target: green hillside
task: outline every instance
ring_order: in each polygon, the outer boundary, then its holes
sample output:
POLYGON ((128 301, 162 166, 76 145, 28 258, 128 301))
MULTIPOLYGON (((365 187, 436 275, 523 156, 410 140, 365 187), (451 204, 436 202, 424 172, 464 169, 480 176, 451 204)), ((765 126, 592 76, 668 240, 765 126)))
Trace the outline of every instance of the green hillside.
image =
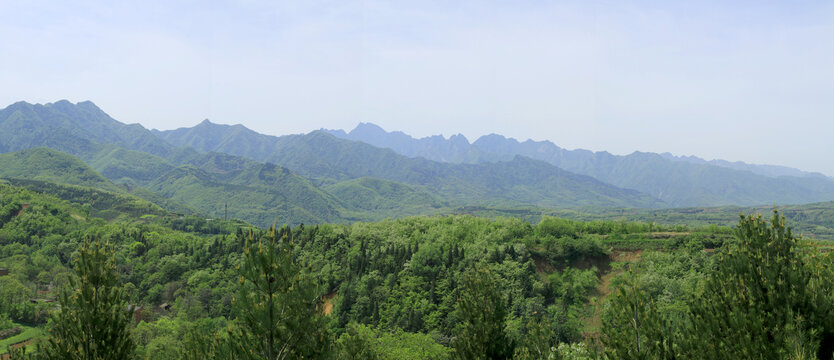
POLYGON ((110 221, 118 219, 137 219, 146 215, 164 215, 169 212, 154 203, 129 194, 112 192, 91 187, 63 184, 45 181, 21 179, 3 179, 7 184, 23 188, 38 193, 47 194, 68 202, 81 205, 81 209, 85 209, 85 215, 104 219, 110 221))
POLYGON ((663 206, 662 202, 640 193, 616 188, 589 177, 576 175, 542 162, 519 158, 504 162, 472 164, 448 164, 417 158, 410 158, 360 142, 340 139, 323 131, 315 131, 305 135, 294 135, 278 137, 263 135, 239 126, 220 125, 204 122, 192 128, 155 133, 160 137, 180 146, 194 146, 203 151, 220 151, 282 165, 304 176, 326 183, 361 178, 376 178, 422 187, 457 204, 530 204, 559 207, 600 206, 655 207, 663 206))
MULTIPOLYGON (((477 324, 494 328, 502 347, 517 359, 539 358, 523 355, 540 348, 551 357, 591 360, 590 350, 615 353, 627 346, 615 341, 629 325, 628 298, 648 298, 636 310, 649 321, 639 325, 648 339, 686 331, 687 336, 670 337, 678 344, 693 344, 689 354, 699 354, 702 330, 688 327, 699 308, 712 295, 700 289, 747 274, 731 268, 727 257, 763 246, 729 227, 600 220, 576 221, 544 215, 537 223, 506 217, 487 219, 464 215, 407 218, 369 223, 307 225, 277 230, 281 241, 273 241, 272 232, 242 223, 172 216, 156 211, 138 217, 132 212, 142 207, 124 206, 129 197, 81 187, 29 181, 20 183, 37 191, 0 183, 0 267, 9 271, 0 278, 0 331, 19 328, 25 336, 11 337, 7 345, 29 340, 32 348, 52 337, 77 335, 44 331, 76 320, 64 312, 73 310, 97 320, 91 306, 76 306, 72 297, 58 298, 60 288, 72 290, 96 279, 72 268, 76 258, 89 256, 89 235, 108 245, 109 266, 101 274, 116 278, 108 286, 122 294, 117 309, 141 303, 140 322, 127 321, 122 332, 135 342, 129 346, 137 358, 179 358, 184 353, 199 353, 211 358, 247 350, 263 332, 249 330, 239 319, 259 313, 261 306, 236 306, 233 300, 253 295, 253 263, 263 272, 262 283, 281 289, 281 300, 297 294, 310 295, 297 303, 281 301, 281 327, 297 322, 317 324, 298 328, 295 332, 318 340, 314 346, 295 349, 306 358, 345 358, 359 351, 379 359, 448 359, 463 347, 460 340, 477 341, 471 319, 483 318, 483 304, 468 306, 468 299, 481 298, 499 314, 477 324), (99 214, 122 213, 109 222, 88 213, 90 199, 96 199, 99 214), (243 332, 248 336, 227 336, 243 332)), ((831 262, 825 244, 788 239, 787 248, 777 247, 767 261, 750 263, 773 276, 777 257, 792 256, 798 260, 778 272, 787 276, 813 269, 811 284, 830 284, 831 262)), ((359 179, 332 186, 359 187, 421 198, 421 190, 374 179, 359 179)), ((196 181, 210 181, 199 168, 174 168, 196 181)), ((747 316, 771 320, 771 310, 748 310, 747 316)), ((825 306, 799 308, 811 315, 828 311, 825 306)), ((830 211, 831 204, 818 204, 806 210, 830 211)), ((819 290, 820 304, 828 303, 832 294, 819 290)), ((779 340, 773 346, 789 346, 792 342, 779 340)), ((755 217, 739 223, 748 228, 755 217)), ((824 347, 811 348, 827 355, 824 347)), ((56 353, 48 348, 40 355, 56 353)), ((820 321, 807 320, 812 327, 820 321)))
POLYGON ((326 194, 319 191, 307 181, 292 176, 290 181, 285 177, 281 177, 282 170, 264 169, 258 174, 268 179, 283 181, 280 186, 246 185, 216 181, 209 173, 192 166, 183 166, 171 170, 148 184, 148 188, 172 200, 186 204, 211 217, 222 218, 226 216, 239 218, 263 226, 278 221, 284 223, 317 223, 339 220, 338 204, 326 194))
POLYGON ((166 134, 182 133, 178 140, 186 143, 169 144, 138 125, 122 125, 89 102, 74 104, 63 101, 52 104, 38 105, 18 103, 0 111, 0 130, 7 129, 16 136, 0 139, 0 144, 7 150, 47 142, 55 149, 67 151, 85 161, 93 168, 128 191, 178 212, 191 212, 184 208, 174 209, 173 204, 180 204, 212 217, 235 216, 260 225, 267 225, 277 218, 292 224, 368 220, 409 215, 437 213, 439 208, 466 205, 511 206, 531 205, 564 208, 592 206, 641 207, 659 207, 662 203, 646 195, 613 187, 588 177, 575 175, 542 162, 519 158, 504 162, 467 165, 446 164, 422 159, 412 159, 358 142, 343 140, 321 131, 299 136, 273 137, 259 134, 240 126, 221 126, 205 122, 194 128, 154 133, 164 138, 166 134), (377 179, 375 183, 347 183, 333 187, 338 183, 357 178, 377 179), (442 198, 443 202, 434 201, 409 189, 417 190, 442 198), (392 211, 401 200, 409 203, 400 210, 392 211), (227 151, 233 153, 203 152, 208 150, 227 151), (169 199, 171 203, 164 206, 162 199, 169 199), (14 126, 27 125, 25 130, 14 126))
POLYGON ((143 152, 130 150, 112 145, 105 145, 97 152, 87 157, 86 162, 93 168, 109 179, 124 184, 140 184, 148 182, 154 179, 161 174, 166 172, 175 167, 169 161, 154 155, 143 152))
POLYGON ((448 201, 444 201, 427 191, 420 188, 386 180, 371 178, 359 178, 357 179, 347 180, 323 187, 323 189, 337 198, 346 208, 345 217, 349 220, 366 220, 392 218, 411 215, 430 214, 435 214, 447 211, 449 205, 448 201))
MULTIPOLYGON (((291 224, 339 221, 340 203, 305 179, 291 172, 243 158, 216 153, 204 154, 189 148, 177 148, 161 140, 139 125, 125 125, 113 119, 90 102, 72 104, 66 101, 60 101, 52 104, 36 105, 20 102, 0 111, 0 150, 9 151, 40 145, 67 152, 87 162, 88 166, 75 159, 77 167, 90 171, 84 181, 75 178, 81 175, 49 173, 49 169, 62 169, 62 165, 49 165, 26 172, 21 166, 9 167, 1 176, 44 180, 95 187, 116 192, 129 192, 179 213, 191 213, 195 210, 214 217, 223 217, 228 203, 230 215, 245 219, 264 226, 277 219, 291 224), (191 178, 172 180, 179 172, 173 171, 180 166, 200 168, 204 174, 199 182, 191 178), (122 189, 96 173, 94 169, 116 183, 127 185, 122 189), (211 189, 212 194, 197 189, 211 189)), ((72 156, 63 154, 62 160, 69 161, 72 156)))
MULTIPOLYGON (((588 224, 550 219, 536 226, 516 219, 487 220, 464 216, 447 217, 422 217, 347 225, 327 224, 292 228, 290 242, 299 260, 281 266, 289 267, 304 263, 310 269, 296 276, 316 278, 315 287, 292 286, 286 291, 311 291, 330 306, 327 315, 317 312, 311 315, 323 321, 320 326, 297 331, 324 331, 329 343, 320 349, 339 351, 346 345, 335 340, 360 325, 380 338, 369 351, 379 354, 434 354, 445 359, 454 345, 450 340, 463 313, 456 309, 456 294, 471 291, 462 279, 477 265, 490 270, 508 297, 506 306, 518 310, 508 320, 519 323, 553 318, 565 321, 544 325, 554 329, 555 341, 580 343, 586 322, 591 321, 595 307, 591 299, 600 283, 597 273, 616 274, 609 266, 597 270, 581 265, 590 260, 607 265, 609 246, 626 242, 639 246, 675 248, 679 242, 694 243, 705 237, 719 244, 726 235, 725 229, 707 232, 696 229, 674 241, 648 241, 651 232, 676 230, 656 225, 636 224, 620 229, 604 223, 588 224)), ((0 306, 0 316, 7 316, 11 327, 24 323, 35 329, 45 329, 47 316, 69 306, 56 307, 52 301, 75 273, 71 267, 88 233, 112 246, 116 274, 130 304, 143 303, 142 321, 128 330, 136 337, 136 353, 146 357, 176 358, 178 352, 202 342, 185 341, 227 330, 245 308, 231 306, 231 296, 238 296, 241 259, 268 245, 266 232, 240 224, 227 223, 219 232, 204 227, 215 221, 190 222, 165 216, 120 217, 110 224, 85 213, 86 196, 79 187, 37 185, 45 194, 0 183, 0 266, 9 270, 9 276, 0 278, 0 291, 10 295, 0 306), (263 241, 245 250, 248 235, 263 241), (53 192, 71 200, 58 199, 53 192)), ((356 183, 383 191, 404 192, 395 184, 362 179, 356 183)), ((508 336, 523 339, 524 327, 507 327, 508 336)), ((45 339, 50 333, 43 331, 33 335, 34 342, 45 339)), ((275 277, 276 284, 297 280, 275 277)), ((196 169, 188 169, 196 179, 201 176, 196 169)))
POLYGON ((0 154, 0 177, 50 181, 55 182, 93 187, 113 191, 119 191, 118 187, 102 176, 85 163, 73 156, 44 147, 37 148, 12 153, 0 154))
POLYGON ((573 209, 552 209, 537 207, 504 207, 468 206, 455 208, 451 213, 493 218, 508 216, 520 218, 537 224, 544 216, 552 216, 579 221, 635 221, 668 225, 684 225, 693 227, 716 226, 732 226, 738 222, 740 214, 762 213, 767 214, 777 208, 790 222, 794 230, 806 237, 824 241, 834 241, 834 201, 810 204, 777 206, 767 205, 748 207, 735 206, 678 208, 668 209, 615 209, 595 208, 573 209))

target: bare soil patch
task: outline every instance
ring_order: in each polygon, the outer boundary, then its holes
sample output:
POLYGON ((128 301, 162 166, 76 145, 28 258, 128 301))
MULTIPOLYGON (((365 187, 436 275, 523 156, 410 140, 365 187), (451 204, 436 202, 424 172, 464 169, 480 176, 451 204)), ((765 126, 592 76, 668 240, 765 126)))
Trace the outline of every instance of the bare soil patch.
POLYGON ((23 214, 21 213, 31 205, 27 203, 28 204, 22 204, 21 208, 17 213, 15 216, 20 216, 18 215, 23 214))
MULTIPOLYGON (((601 316, 603 300, 613 292, 612 284, 612 280, 617 276, 623 273, 626 270, 620 269, 612 272, 609 264, 605 272, 600 271, 600 282, 593 292, 593 296, 597 299, 591 305, 593 308, 590 318, 584 319, 586 324, 585 328, 586 330, 583 335, 587 338, 594 337, 596 332, 601 326, 601 316)), ((614 250, 609 257, 609 262, 633 263, 639 261, 644 250, 614 250)))
POLYGON ((323 306, 322 311, 325 315, 329 315, 332 313, 333 307, 333 299, 338 295, 335 291, 330 293, 323 296, 323 306))

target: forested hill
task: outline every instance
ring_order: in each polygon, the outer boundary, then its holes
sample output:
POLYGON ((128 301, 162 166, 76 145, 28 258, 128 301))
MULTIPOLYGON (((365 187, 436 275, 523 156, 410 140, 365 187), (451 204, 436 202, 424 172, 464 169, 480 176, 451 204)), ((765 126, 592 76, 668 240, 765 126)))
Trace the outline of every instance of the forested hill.
POLYGON ((520 141, 495 134, 483 136, 471 144, 460 134, 447 139, 439 135, 417 140, 401 132, 387 132, 375 124, 361 123, 349 133, 339 130, 327 130, 336 137, 365 142, 372 145, 391 149, 403 155, 456 163, 474 163, 504 161, 518 155, 538 159, 572 172, 591 176, 604 182, 620 187, 637 190, 656 197, 675 207, 701 206, 780 204, 792 204, 834 200, 834 180, 817 173, 810 173, 786 167, 727 162, 719 160, 707 161, 693 157, 675 157, 668 154, 643 153, 637 152, 622 157, 605 152, 593 152, 585 150, 566 150, 548 141, 520 141))
MULTIPOLYGON (((242 168, 261 166, 250 160, 232 156, 204 154, 200 152, 215 152, 245 157, 286 167, 293 172, 327 185, 358 178, 378 178, 424 188, 446 198, 449 206, 480 204, 534 205, 560 207, 602 206, 631 207, 656 207, 665 205, 656 199, 636 191, 620 189, 585 176, 576 175, 540 161, 518 158, 507 162, 460 165, 410 158, 359 142, 343 140, 319 131, 304 135, 276 137, 259 134, 240 126, 222 126, 205 121, 193 129, 155 132, 159 137, 152 140, 146 137, 154 134, 138 125, 124 125, 106 115, 88 102, 76 105, 88 111, 72 110, 72 104, 62 101, 54 104, 40 105, 17 103, 4 110, 2 115, 11 120, 0 120, 0 131, 7 124, 16 124, 31 116, 31 131, 23 132, 10 127, 8 134, 17 134, 16 141, 8 141, 4 148, 15 151, 27 144, 45 145, 73 154, 86 161, 111 179, 146 186, 189 204, 187 197, 176 197, 170 189, 185 190, 182 186, 173 187, 176 181, 160 182, 156 180, 177 166, 192 165, 204 171, 214 184, 230 183, 236 186, 246 186, 259 181, 228 174, 242 168), (37 134, 47 134, 49 126, 72 135, 54 140, 37 134), (126 141, 123 134, 132 134, 136 141, 126 141), (102 129, 113 129, 114 134, 105 136, 102 129), (228 164, 240 164, 233 170, 227 170, 228 164), (75 143, 85 144, 79 150, 75 143)), ((217 191, 220 187, 210 185, 196 173, 181 170, 169 175, 187 177, 187 184, 217 191)), ((221 205, 214 204, 203 209, 216 209, 221 205)), ((243 201, 241 196, 229 200, 243 201)), ((304 208, 307 204, 292 204, 304 208)), ((306 198, 315 197, 312 192, 306 198)))
MULTIPOLYGON (((543 162, 521 157, 504 162, 473 164, 451 164, 405 157, 387 149, 382 149, 359 142, 343 140, 321 131, 315 131, 308 134, 273 137, 247 132, 245 137, 238 137, 242 132, 233 131, 236 137, 216 142, 224 146, 219 150, 234 151, 235 147, 229 144, 241 144, 241 149, 247 149, 246 144, 261 144, 257 148, 270 150, 258 154, 257 160, 272 162, 286 167, 306 177, 323 180, 346 180, 364 177, 378 178, 425 187, 457 204, 493 203, 537 204, 542 206, 565 207, 588 206, 655 207, 665 205, 655 199, 635 191, 624 190, 605 184, 590 177, 573 174, 543 162)), ((174 143, 182 146, 215 143, 203 140, 218 132, 212 123, 203 122, 200 126, 201 130, 190 133, 187 143, 174 143), (207 137, 199 136, 203 131, 207 137)))
POLYGON ((622 359, 639 352, 650 358, 704 358, 704 348, 721 347, 708 358, 738 359, 752 353, 792 354, 797 348, 810 359, 831 359, 834 330, 830 322, 834 268, 825 243, 795 239, 778 215, 769 225, 759 216, 743 217, 736 227, 669 225, 615 221, 572 221, 548 216, 534 224, 515 218, 488 219, 469 216, 414 217, 370 223, 306 225, 265 230, 241 222, 174 215, 139 199, 82 187, 23 182, 27 189, 0 182, 0 324, 0 357, 11 351, 11 359, 55 359, 73 351, 88 355, 92 346, 63 345, 95 343, 95 355, 78 357, 113 359, 207 359, 272 358, 262 354, 267 335, 293 358, 415 360, 419 359, 496 358, 527 360, 547 358, 589 360, 597 358, 622 359), (733 339, 734 326, 756 335, 733 339), (96 216, 109 213, 110 222, 96 216))
POLYGON ((6 151, 23 150, 17 153, 4 154, 0 161, 4 165, 0 177, 47 180, 61 183, 90 186, 109 191, 128 191, 159 204, 172 211, 190 213, 195 211, 210 217, 238 217, 264 226, 279 218, 291 224, 340 221, 343 208, 339 202, 306 179, 286 169, 224 154, 204 154, 189 148, 179 148, 159 139, 139 124, 125 125, 111 118, 89 101, 71 105, 67 100, 43 105, 20 102, 0 111, 0 148, 6 151))
POLYGON ((124 124, 112 118, 90 101, 80 102, 74 105, 65 99, 54 103, 43 104, 31 104, 24 102, 18 102, 0 110, 0 151, 6 152, 26 149, 39 146, 44 146, 76 155, 98 151, 98 145, 108 144, 165 157, 173 155, 175 147, 159 139, 139 124, 124 124))
MULTIPOLYGON (((0 149, 7 151, 26 150, 39 145, 80 158, 98 174, 90 176, 108 180, 98 184, 77 182, 69 167, 54 162, 39 164, 48 168, 25 169, 18 164, 8 167, 6 177, 29 179, 35 178, 92 186, 112 191, 115 183, 172 210, 179 204, 209 217, 237 217, 265 227, 277 219, 293 224, 369 220, 408 215, 447 213, 456 207, 468 205, 511 206, 529 205, 560 208, 593 207, 659 207, 665 204, 647 195, 615 187, 586 176, 576 175, 540 161, 523 158, 498 163, 452 164, 410 158, 359 142, 343 140, 322 132, 277 138, 258 134, 239 126, 229 127, 205 122, 181 138, 188 143, 170 144, 139 125, 125 125, 113 119, 89 102, 76 104, 60 101, 50 105, 18 103, 0 111, 0 149)), ((27 156, 25 152, 10 156, 8 161, 27 156)), ((55 159, 68 159, 68 155, 53 153, 55 159)))
POLYGON ((34 180, 43 180, 75 185, 83 185, 113 191, 119 189, 113 183, 99 174, 82 161, 71 155, 43 147, 38 147, 32 149, 11 153, 0 154, 0 177, 34 180))

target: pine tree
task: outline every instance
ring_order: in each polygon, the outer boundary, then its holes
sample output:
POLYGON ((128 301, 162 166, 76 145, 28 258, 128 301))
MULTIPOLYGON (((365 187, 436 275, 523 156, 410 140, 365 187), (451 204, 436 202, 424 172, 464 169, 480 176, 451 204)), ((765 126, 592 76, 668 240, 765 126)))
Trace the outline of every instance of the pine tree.
POLYGON ((454 355, 459 359, 511 359, 514 349, 514 344, 505 332, 505 318, 507 314, 505 302, 497 282, 491 272, 487 268, 479 267, 464 275, 461 291, 458 298, 457 307, 458 316, 461 320, 457 330, 457 335, 453 341, 454 355))
POLYGON ((525 333, 519 341, 521 343, 516 347, 513 359, 518 360, 535 360, 548 359, 551 355, 555 335, 553 331, 547 324, 545 319, 531 319, 525 327, 525 333))
POLYGON ((660 316, 654 303, 640 288, 638 284, 638 279, 633 270, 629 269, 623 284, 619 286, 608 302, 610 318, 604 320, 601 329, 600 339, 605 345, 604 354, 607 359, 670 359, 675 357, 674 348, 677 332, 660 316))
POLYGON ((693 325, 686 339, 686 353, 693 357, 704 356, 715 359, 763 358, 782 359, 798 349, 805 353, 812 347, 818 359, 831 359, 834 340, 834 313, 831 302, 833 284, 831 274, 832 263, 828 254, 822 254, 793 235, 790 228, 785 226, 785 217, 775 210, 769 224, 760 215, 742 216, 736 230, 737 244, 729 248, 718 260, 718 268, 706 284, 703 294, 691 304, 691 321, 693 325))
POLYGON ((51 331, 51 336, 43 351, 46 358, 53 359, 91 359, 114 360, 131 358, 135 345, 129 333, 129 326, 132 319, 133 309, 129 308, 126 295, 119 280, 112 250, 107 243, 102 245, 100 241, 87 238, 79 251, 79 256, 75 266, 76 278, 71 279, 69 288, 64 290, 60 297, 61 308, 53 318, 54 327, 51 331))
POLYGON ((239 295, 236 301, 236 311, 240 329, 232 334, 232 346, 242 358, 275 360, 286 359, 316 358, 329 351, 327 326, 322 315, 319 286, 293 256, 294 245, 292 231, 286 226, 276 230, 274 226, 265 234, 256 235, 250 233, 244 252, 244 259, 239 269, 241 274, 239 295))

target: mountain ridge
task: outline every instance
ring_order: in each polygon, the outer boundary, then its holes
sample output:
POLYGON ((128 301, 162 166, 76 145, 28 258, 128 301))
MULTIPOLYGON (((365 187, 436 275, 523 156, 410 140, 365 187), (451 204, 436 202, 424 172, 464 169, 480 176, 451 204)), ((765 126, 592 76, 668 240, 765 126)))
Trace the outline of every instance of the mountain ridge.
POLYGON ((62 101, 43 105, 20 103, 0 111, 0 146, 6 151, 23 150, 35 146, 45 146, 78 157, 112 181, 138 189, 148 189, 147 193, 185 205, 209 216, 225 214, 226 203, 230 205, 229 214, 263 226, 277 220, 294 224, 366 220, 395 216, 437 213, 468 204, 508 206, 532 205, 562 207, 598 206, 615 207, 660 207, 662 202, 639 192, 617 188, 588 177, 572 174, 540 161, 516 159, 499 164, 472 164, 456 165, 421 159, 413 159, 360 142, 339 139, 324 132, 278 137, 256 133, 241 125, 219 125, 204 119, 198 126, 167 132, 146 129, 139 124, 126 125, 117 121, 90 102, 72 103, 62 101), (188 144, 172 143, 165 139, 165 135, 177 137, 188 144), (518 174, 537 174, 524 178, 518 174), (339 194, 342 198, 334 197, 329 191, 339 194), (351 192, 363 195, 354 198, 351 192))
MULTIPOLYGON (((471 150, 459 149, 455 153, 467 151, 474 155, 464 159, 458 158, 461 162, 487 162, 501 161, 517 154, 544 161, 571 172, 590 176, 616 186, 640 191, 659 198, 674 206, 694 206, 753 205, 767 203, 805 203, 820 200, 834 200, 834 180, 818 173, 812 173, 790 168, 768 165, 756 165, 718 160, 708 161, 693 157, 676 157, 667 153, 662 154, 637 152, 627 155, 614 155, 605 151, 595 152, 583 149, 569 150, 560 147, 549 141, 521 141, 496 134, 489 134, 481 137, 469 145, 471 150), (792 189, 793 193, 776 191, 779 187, 792 189), (749 184, 753 189, 746 188, 743 184, 749 184)), ((401 132, 387 132, 377 125, 362 123, 352 132, 329 130, 331 134, 389 148, 404 155, 417 156, 440 161, 453 157, 435 155, 436 151, 444 146, 427 145, 427 140, 452 142, 441 136, 415 139, 401 132)), ((467 143, 455 139, 458 148, 467 143)))
POLYGON ((308 134, 277 136, 260 134, 247 129, 227 133, 226 137, 207 141, 216 135, 229 130, 234 126, 215 124, 203 121, 195 127, 155 132, 161 138, 178 146, 192 146, 201 151, 219 151, 252 158, 258 161, 271 162, 291 169, 308 178, 323 180, 329 179, 340 181, 366 177, 378 178, 412 185, 425 186, 448 197, 461 201, 486 197, 495 200, 510 201, 512 196, 518 196, 525 203, 556 206, 599 206, 652 207, 662 206, 660 202, 637 192, 601 188, 610 186, 590 177, 579 176, 536 160, 521 162, 514 157, 507 161, 492 163, 453 164, 434 161, 423 158, 411 158, 398 154, 392 150, 379 148, 359 141, 340 139, 325 131, 313 131, 308 134), (509 179, 514 174, 507 169, 520 170, 520 167, 532 167, 552 180, 560 176, 566 180, 558 184, 563 188, 545 186, 544 182, 531 181, 515 187, 505 187, 506 192, 489 191, 489 187, 497 185, 496 181, 489 183, 481 181, 491 172, 497 172, 509 179), (572 191, 578 194, 603 196, 597 201, 576 196, 572 199, 558 195, 561 191, 572 191), (535 197, 533 188, 548 188, 535 197), (583 182, 585 186, 570 184, 565 182, 583 182), (614 200, 619 196, 629 200, 614 200))

